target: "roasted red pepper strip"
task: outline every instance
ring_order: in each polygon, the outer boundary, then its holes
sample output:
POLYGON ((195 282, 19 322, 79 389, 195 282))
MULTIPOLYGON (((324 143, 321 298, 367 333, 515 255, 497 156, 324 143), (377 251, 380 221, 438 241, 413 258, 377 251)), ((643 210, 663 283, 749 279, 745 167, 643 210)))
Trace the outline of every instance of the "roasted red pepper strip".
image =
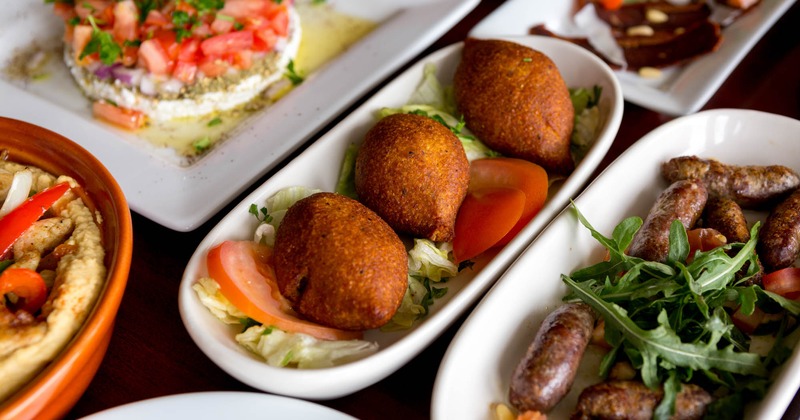
POLYGON ((8 268, 0 274, 0 296, 9 293, 13 293, 18 297, 22 299, 22 304, 18 306, 19 309, 24 310, 32 314, 39 310, 46 300, 47 292, 45 283, 41 275, 33 270, 25 268, 8 268))
POLYGON ((5 256, 17 239, 35 222, 60 198, 70 189, 69 183, 61 183, 43 190, 28 199, 5 216, 0 219, 0 259, 5 256))

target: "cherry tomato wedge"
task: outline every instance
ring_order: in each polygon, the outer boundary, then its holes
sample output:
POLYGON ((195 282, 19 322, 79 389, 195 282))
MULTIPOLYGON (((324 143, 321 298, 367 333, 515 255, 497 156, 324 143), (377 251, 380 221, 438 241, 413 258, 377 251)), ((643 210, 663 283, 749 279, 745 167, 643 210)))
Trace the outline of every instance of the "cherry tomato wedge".
POLYGON ((456 220, 453 247, 454 259, 459 262, 473 258, 493 247, 515 226, 523 213, 526 205, 526 195, 519 189, 503 187, 485 188, 467 194, 460 207, 456 220))
POLYGON ((60 183, 45 189, 39 192, 25 201, 13 210, 0 219, 0 258, 6 255, 16 240, 35 222, 60 198, 70 189, 69 183, 60 183))
POLYGON ((727 242, 725 236, 715 229, 707 228, 697 228, 687 231, 687 235, 690 248, 688 260, 691 261, 696 251, 701 251, 705 252, 726 244, 727 242))
POLYGON ((41 275, 33 270, 25 268, 6 268, 0 275, 0 298, 7 293, 13 293, 18 297, 22 299, 22 303, 18 305, 19 309, 24 310, 32 314, 39 310, 46 300, 47 294, 47 289, 44 281, 41 275))
POLYGON ((788 267, 770 273, 763 276, 762 280, 762 284, 765 290, 778 294, 789 299, 796 299, 800 297, 800 268, 796 267, 788 267))
POLYGON ((274 272, 271 266, 272 251, 270 247, 247 241, 225 241, 210 250, 207 256, 207 265, 209 276, 219 284, 221 293, 236 307, 249 317, 267 326, 274 326, 287 332, 302 333, 326 340, 345 340, 361 338, 362 333, 358 331, 347 331, 326 327, 306 320, 300 319, 280 293, 277 286, 274 272))

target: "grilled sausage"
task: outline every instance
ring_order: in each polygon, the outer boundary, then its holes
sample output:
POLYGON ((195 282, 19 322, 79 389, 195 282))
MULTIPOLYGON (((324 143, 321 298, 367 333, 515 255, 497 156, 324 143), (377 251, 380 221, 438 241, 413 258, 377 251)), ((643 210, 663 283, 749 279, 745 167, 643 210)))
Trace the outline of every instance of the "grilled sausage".
MULTIPOLYGON (((579 397, 575 412, 571 416, 571 420, 606 419, 624 419, 628 420, 651 419, 657 406, 663 397, 663 391, 659 389, 654 390, 649 388, 640 381, 609 381, 590 386, 583 390, 579 397)), ((676 397, 675 413, 671 419, 701 419, 705 413, 707 405, 713 400, 706 390, 692 384, 683 384, 681 390, 676 397)))
POLYGON ((759 257, 768 272, 787 267, 792 266, 800 254, 800 190, 797 190, 776 206, 771 212, 761 230, 757 247, 759 257))
POLYGON ((728 243, 739 242, 747 242, 750 238, 750 234, 744 214, 741 208, 736 202, 729 198, 709 197, 702 214, 703 222, 703 227, 714 229, 721 233, 726 239, 728 243))
POLYGON ((569 303, 559 307, 546 317, 524 357, 517 366, 512 376, 509 397, 510 403, 521 412, 530 410, 546 412, 556 405, 569 391, 573 383, 579 364, 587 346, 594 326, 595 315, 591 307, 583 303, 569 303))
POLYGON ((671 223, 676 219, 680 221, 687 230, 694 226, 701 214, 707 200, 708 194, 703 182, 696 180, 681 180, 673 183, 660 194, 641 227, 634 237, 628 251, 629 255, 652 261, 665 262, 668 256, 669 248, 669 232, 671 223))
POLYGON ((695 178, 703 180, 707 187, 710 196, 717 197, 729 198, 735 201, 743 208, 756 208, 776 202, 800 186, 800 176, 791 169, 781 165, 761 166, 739 166, 725 164, 713 159, 702 159, 696 156, 684 156, 671 159, 662 165, 662 175, 669 182, 674 182, 678 180, 695 178))

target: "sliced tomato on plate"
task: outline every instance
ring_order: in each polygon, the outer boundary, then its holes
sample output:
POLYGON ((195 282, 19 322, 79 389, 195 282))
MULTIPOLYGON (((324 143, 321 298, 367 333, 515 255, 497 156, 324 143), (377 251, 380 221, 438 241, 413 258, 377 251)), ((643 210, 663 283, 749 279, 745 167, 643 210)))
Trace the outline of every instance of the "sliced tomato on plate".
POLYGON ((129 109, 116 106, 110 103, 101 100, 93 103, 92 109, 94 117, 101 119, 129 130, 136 130, 144 126, 146 122, 146 118, 145 114, 139 111, 129 109))
POLYGON ((287 332, 301 333, 328 340, 340 340, 359 339, 363 334, 359 331, 346 331, 324 326, 299 318, 279 291, 274 272, 271 266, 272 251, 270 247, 250 241, 225 241, 211 249, 207 256, 207 265, 209 276, 219 284, 221 293, 236 307, 249 317, 267 326, 273 326, 287 332))
MULTIPOLYGON (((521 213, 513 222, 507 231, 486 248, 486 243, 498 236, 497 223, 486 220, 475 220, 468 215, 475 212, 459 212, 456 222, 456 237, 454 241, 454 253, 458 262, 474 257, 465 256, 473 252, 464 252, 466 248, 484 248, 482 252, 492 247, 506 245, 541 210, 547 197, 548 185, 548 177, 546 171, 540 166, 528 161, 512 158, 501 157, 475 160, 470 165, 470 182, 467 196, 473 196, 483 190, 501 188, 515 189, 523 193, 524 199, 521 213), (467 240, 464 236, 467 230, 464 226, 470 226, 469 233, 470 240, 477 241, 479 246, 466 245, 467 240), (462 232, 460 240, 458 231, 462 232)), ((494 201, 498 211, 508 215, 508 207, 514 206, 510 197, 494 201)), ((500 218, 499 214, 491 218, 500 218)), ((509 224, 507 219, 503 224, 509 224)), ((484 205, 490 204, 484 201, 484 205)))
POLYGON ((523 213, 526 202, 526 196, 521 190, 503 187, 484 188, 477 191, 468 193, 460 206, 455 226, 455 237, 453 243, 453 252, 455 260, 459 262, 473 258, 493 247, 513 228, 523 213))

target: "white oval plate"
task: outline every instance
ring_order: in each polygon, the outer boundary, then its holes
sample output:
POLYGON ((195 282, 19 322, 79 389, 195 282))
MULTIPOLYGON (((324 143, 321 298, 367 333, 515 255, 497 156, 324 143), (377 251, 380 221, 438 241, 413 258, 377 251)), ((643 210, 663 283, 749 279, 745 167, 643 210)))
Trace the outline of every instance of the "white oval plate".
MULTIPOLYGON (((490 418, 490 404, 506 402, 511 373, 524 354, 544 317, 560 304, 567 290, 559 276, 601 260, 605 251, 579 222, 570 209, 565 209, 523 253, 488 293, 461 327, 447 350, 437 375, 432 402, 433 419, 490 418)), ((674 120, 652 131, 627 150, 596 178, 575 201, 577 207, 599 232, 610 235, 614 227, 626 217, 637 215, 644 218, 658 195, 668 185, 660 176, 660 163, 674 157, 688 154, 716 158, 726 163, 763 165, 782 164, 800 171, 800 120, 754 111, 725 109, 704 112, 674 120)), ((779 419, 788 406, 800 384, 800 356, 796 349, 793 356, 784 365, 765 399, 749 407, 746 418, 779 419)), ((578 395, 585 386, 598 381, 596 374, 599 355, 589 354, 569 395, 547 417, 553 419, 566 419, 575 406, 578 395)))
MULTIPOLYGON (((723 41, 717 50, 712 53, 693 60, 685 65, 672 66, 662 70, 662 76, 657 79, 645 79, 632 72, 622 71, 617 72, 626 100, 653 110, 673 115, 686 115, 697 111, 706 103, 749 51, 779 18, 791 7, 795 0, 774 0, 761 2, 722 31, 723 41)), ((537 24, 545 24, 557 33, 567 35, 572 25, 571 19, 575 2, 571 0, 548 1, 509 0, 480 22, 471 30, 470 35, 481 38, 509 35, 520 35, 528 33, 529 28, 537 24)))
POLYGON ((39 0, 6 2, 0 12, 0 84, 0 115, 34 123, 68 137, 87 149, 106 165, 123 189, 132 210, 175 231, 192 231, 200 226, 270 170, 274 168, 363 95, 430 45, 478 5, 478 0, 420 0, 401 2, 362 0, 337 0, 328 2, 336 11, 377 22, 378 26, 369 34, 311 75, 299 86, 279 101, 244 121, 233 130, 229 138, 192 165, 183 167, 163 157, 171 152, 156 148, 134 134, 98 121, 91 116, 91 103, 80 93, 64 65, 58 66, 46 79, 21 87, 5 79, 2 70, 19 49, 30 48, 31 43, 47 44, 62 37, 63 23, 53 12, 51 4, 39 0))
POLYGON ((381 350, 368 358, 333 368, 314 370, 300 370, 271 367, 236 343, 233 338, 235 331, 219 322, 200 303, 190 286, 200 277, 206 275, 205 255, 212 246, 228 239, 251 239, 257 221, 247 210, 252 203, 263 205, 266 199, 283 187, 301 185, 328 191, 334 191, 345 150, 352 143, 360 143, 364 134, 376 121, 374 115, 381 107, 398 107, 404 105, 421 81, 426 62, 436 64, 440 81, 445 85, 451 84, 453 73, 461 55, 461 42, 444 48, 421 60, 389 84, 241 202, 204 238, 188 263, 179 290, 179 305, 184 324, 193 339, 203 352, 228 373, 251 386, 266 391, 305 398, 334 398, 348 394, 375 383, 398 369, 426 347, 486 291, 525 246, 579 191, 606 153, 619 127, 623 108, 620 89, 610 69, 597 58, 580 48, 559 40, 531 36, 512 39, 537 49, 551 57, 560 69, 567 84, 573 87, 603 86, 602 106, 606 111, 605 123, 590 152, 564 183, 551 189, 551 194, 542 210, 516 238, 494 257, 479 259, 473 270, 466 270, 447 282, 448 293, 432 307, 430 314, 409 331, 385 333, 374 330, 365 333, 365 339, 379 343, 381 350))
POLYGON ((198 392, 154 398, 127 404, 112 408, 84 417, 87 420, 108 420, 173 419, 180 418, 198 420, 206 420, 260 418, 324 420, 352 420, 356 418, 324 406, 297 399, 260 393, 244 392, 198 392))

